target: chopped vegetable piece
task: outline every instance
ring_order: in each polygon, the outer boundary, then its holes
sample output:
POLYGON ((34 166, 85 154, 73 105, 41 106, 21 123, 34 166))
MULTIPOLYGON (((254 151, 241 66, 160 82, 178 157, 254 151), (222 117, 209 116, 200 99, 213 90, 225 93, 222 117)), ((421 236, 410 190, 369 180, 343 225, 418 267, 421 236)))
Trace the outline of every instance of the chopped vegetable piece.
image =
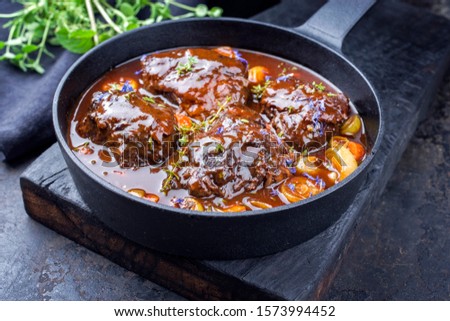
POLYGON ((146 193, 143 197, 143 198, 152 202, 153 202, 157 203, 159 200, 159 196, 156 195, 151 193, 146 193))
POLYGON ((351 116, 346 120, 342 126, 340 131, 342 135, 353 136, 355 136, 361 129, 361 120, 359 116, 355 114, 351 116))
POLYGON ((327 149, 325 153, 327 157, 332 164, 335 169, 340 173, 340 180, 344 179, 348 176, 354 171, 355 171, 358 165, 355 158, 348 148, 344 146, 339 146, 341 147, 336 147, 327 149))
POLYGON ((313 180, 300 176, 296 176, 288 179, 280 186, 280 191, 286 198, 291 203, 306 199, 311 196, 315 195, 324 190, 324 184, 318 184, 313 180))
POLYGON ((220 207, 222 208, 217 207, 216 210, 219 212, 241 212, 246 211, 248 210, 246 206, 238 204, 234 204, 236 205, 225 206, 227 207, 220 207))
POLYGON ((129 192, 127 193, 129 193, 140 198, 144 197, 146 194, 145 190, 141 189, 131 189, 127 191, 129 192))
POLYGON ((348 148, 355 158, 357 162, 361 162, 365 155, 365 151, 364 147, 361 144, 351 141, 348 144, 348 148))
POLYGON ((260 83, 265 81, 266 80, 266 76, 269 74, 269 70, 265 67, 261 66, 256 66, 251 68, 250 68, 248 72, 248 78, 251 83, 260 83))
POLYGON ((204 207, 199 200, 198 200, 194 198, 185 198, 184 201, 189 209, 192 210, 200 211, 204 211, 204 207))
POLYGON ((297 171, 300 173, 306 173, 313 176, 318 174, 319 172, 319 166, 320 166, 322 162, 318 157, 314 156, 300 156, 298 162, 296 166, 297 171))
POLYGON ((248 202, 253 206, 260 209, 267 209, 272 208, 272 205, 269 204, 265 202, 258 200, 249 200, 248 202))
POLYGON ((175 119, 176 117, 178 127, 189 129, 187 128, 191 128, 192 124, 192 120, 187 116, 182 114, 176 113, 175 115, 175 119))

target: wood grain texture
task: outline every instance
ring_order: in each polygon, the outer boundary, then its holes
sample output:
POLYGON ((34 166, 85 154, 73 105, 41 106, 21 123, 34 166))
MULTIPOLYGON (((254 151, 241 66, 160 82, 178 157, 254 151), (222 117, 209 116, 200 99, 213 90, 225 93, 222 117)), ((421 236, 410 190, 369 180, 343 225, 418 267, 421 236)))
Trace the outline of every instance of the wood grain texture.
MULTIPOLYGON (((358 227, 364 224, 385 186, 421 118, 425 115, 439 83, 448 66, 450 51, 450 25, 448 21, 393 1, 382 1, 375 6, 350 34, 344 45, 343 51, 365 74, 371 82, 379 96, 386 120, 386 136, 370 171, 366 182, 358 193, 352 205, 337 223, 323 233, 308 241, 288 250, 265 257, 231 261, 200 261, 173 257, 143 248, 122 238, 102 225, 91 213, 77 193, 58 148, 54 146, 45 153, 22 175, 21 182, 27 212, 35 219, 119 264, 189 298, 198 299, 283 299, 293 300, 318 299, 323 297, 332 281, 358 227)), ((321 1, 312 1, 297 10, 291 8, 300 7, 298 1, 286 1, 256 18, 288 26, 298 26, 320 5, 321 1)))

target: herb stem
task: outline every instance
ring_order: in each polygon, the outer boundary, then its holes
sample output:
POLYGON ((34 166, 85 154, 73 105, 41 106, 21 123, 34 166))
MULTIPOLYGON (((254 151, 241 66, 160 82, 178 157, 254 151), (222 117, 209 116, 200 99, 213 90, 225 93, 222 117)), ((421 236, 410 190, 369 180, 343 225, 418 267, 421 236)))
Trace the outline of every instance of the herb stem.
POLYGON ((219 116, 231 100, 231 98, 230 96, 226 98, 225 102, 219 103, 219 108, 215 114, 214 113, 213 117, 208 120, 205 127, 205 132, 206 132, 210 124, 211 126, 214 122, 219 116))
POLYGON ((166 0, 166 2, 167 4, 175 6, 188 11, 192 11, 196 9, 195 8, 184 4, 183 3, 179 3, 175 1, 170 0, 166 0))
POLYGON ((173 21, 174 20, 177 20, 185 18, 190 18, 195 16, 195 14, 193 13, 187 13, 182 15, 176 16, 172 16, 173 21))
POLYGON ((98 0, 93 0, 94 3, 101 15, 105 20, 111 27, 115 31, 119 34, 123 33, 119 26, 118 26, 114 23, 98 0))
POLYGON ((40 41, 39 47, 40 47, 36 58, 34 64, 33 62, 33 66, 36 71, 41 74, 44 72, 42 67, 40 67, 40 62, 44 48, 45 48, 45 44, 47 40, 49 30, 51 22, 52 22, 53 15, 51 15, 48 19, 46 23, 44 32, 42 38, 41 43, 40 41))
POLYGON ((11 45, 10 44, 13 37, 14 31, 15 33, 16 25, 17 24, 13 24, 11 27, 8 37, 8 39, 6 45, 6 51, 5 49, 6 55, 10 54, 10 49, 11 45))
POLYGON ((0 18, 3 19, 8 19, 17 17, 28 13, 28 12, 33 10, 37 6, 33 6, 26 9, 21 10, 7 14, 0 14, 0 18))
POLYGON ((93 37, 93 39, 96 46, 99 42, 97 30, 97 27, 93 10, 91 0, 85 0, 86 7, 92 30, 96 33, 95 34, 93 37))
POLYGON ((114 13, 122 19, 125 25, 125 27, 128 23, 128 18, 119 10, 118 10, 112 6, 106 1, 102 1, 103 5, 104 5, 114 13))

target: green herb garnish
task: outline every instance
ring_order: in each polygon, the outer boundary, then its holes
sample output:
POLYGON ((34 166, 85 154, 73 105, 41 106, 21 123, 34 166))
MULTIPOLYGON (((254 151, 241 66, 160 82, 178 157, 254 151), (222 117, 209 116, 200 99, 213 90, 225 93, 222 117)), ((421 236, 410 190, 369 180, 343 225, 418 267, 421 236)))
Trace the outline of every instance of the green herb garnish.
POLYGON ((183 134, 179 140, 179 142, 182 146, 187 145, 189 141, 189 137, 188 134, 183 134))
POLYGON ((177 67, 176 68, 178 75, 183 75, 191 71, 193 67, 198 61, 197 57, 193 56, 189 56, 188 59, 188 61, 184 64, 179 63, 177 67))
POLYGON ((111 93, 113 93, 115 91, 119 91, 121 90, 123 86, 117 83, 110 83, 109 86, 109 90, 107 90, 111 93))
POLYGON ((270 84, 271 82, 270 80, 266 80, 263 86, 259 85, 261 84, 252 87, 251 90, 251 91, 254 95, 254 98, 258 100, 260 100, 265 91, 270 84))
POLYGON ((87 141, 82 144, 73 148, 73 151, 78 152, 81 148, 85 148, 89 146, 90 142, 88 141, 87 141))
POLYGON ((181 166, 184 161, 183 159, 186 154, 187 150, 186 146, 185 148, 179 150, 178 153, 178 158, 176 162, 168 166, 170 167, 167 168, 163 170, 167 173, 167 177, 165 180, 163 185, 160 190, 162 192, 166 193, 170 190, 173 179, 177 179, 178 180, 180 179, 177 173, 176 173, 181 166))
MULTIPOLYGON (((224 102, 219 102, 218 105, 219 107, 216 113, 211 117, 202 122, 198 123, 193 123, 190 127, 186 127, 182 126, 177 128, 181 135, 180 140, 179 138, 180 145, 184 147, 178 151, 179 153, 177 161, 173 162, 169 165, 170 167, 164 170, 167 174, 167 177, 164 182, 161 188, 161 192, 167 193, 170 190, 173 179, 180 179, 176 173, 182 165, 183 161, 183 157, 186 156, 189 147, 185 146, 189 144, 191 138, 197 133, 201 131, 206 132, 211 125, 215 122, 220 115, 225 109, 228 104, 231 100, 231 97, 227 97, 224 102)), ((220 144, 216 146, 217 152, 224 151, 224 147, 220 144)))
POLYGON ((148 96, 144 96, 142 99, 147 102, 151 103, 155 103, 155 99, 152 97, 148 96))
POLYGON ((314 80, 312 84, 319 92, 323 92, 326 88, 322 83, 321 81, 318 85, 314 80))
POLYGON ((200 125, 206 133, 207 129, 208 131, 209 126, 213 124, 215 121, 220 115, 224 110, 231 100, 231 98, 229 95, 225 100, 224 102, 219 102, 218 104, 219 108, 215 114, 211 117, 202 122, 200 125))
POLYGON ((3 26, 10 29, 8 38, 0 42, 0 51, 4 50, 3 54, 0 54, 0 60, 5 60, 17 66, 24 71, 33 71, 43 74, 44 70, 41 62, 44 54, 53 57, 52 53, 48 49, 48 45, 55 46, 61 46, 67 50, 78 54, 82 54, 102 42, 114 36, 136 28, 165 20, 174 20, 193 17, 220 17, 223 9, 216 7, 208 8, 205 4, 200 4, 194 7, 172 0, 157 1, 143 0, 128 1, 120 0, 115 1, 101 0, 67 0, 63 1, 49 0, 16 0, 24 7, 16 12, 0 14, 0 19, 12 19, 3 26), (171 6, 179 7, 186 12, 175 17, 171 12, 171 6), (148 16, 142 17, 141 12, 149 12, 148 16))
POLYGON ((224 146, 221 144, 219 142, 216 146, 216 151, 219 153, 226 151, 225 150, 224 146))
POLYGON ((148 145, 150 149, 153 149, 154 143, 153 139, 151 138, 153 137, 149 137, 148 141, 148 145))

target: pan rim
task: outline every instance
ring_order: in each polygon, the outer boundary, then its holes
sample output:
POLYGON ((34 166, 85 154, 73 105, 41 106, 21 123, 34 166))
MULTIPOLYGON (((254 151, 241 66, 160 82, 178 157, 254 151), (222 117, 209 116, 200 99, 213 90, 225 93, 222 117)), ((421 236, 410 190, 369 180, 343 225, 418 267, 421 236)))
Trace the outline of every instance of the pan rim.
POLYGON ((237 18, 194 18, 192 19, 160 22, 160 23, 139 28, 114 37, 98 45, 76 60, 74 64, 70 67, 61 79, 55 92, 52 105, 52 115, 53 125, 58 142, 61 149, 80 170, 92 180, 108 190, 108 191, 127 199, 130 203, 136 202, 151 209, 155 208, 167 212, 164 214, 177 215, 187 215, 192 217, 225 219, 230 218, 250 217, 275 214, 283 211, 299 209, 304 205, 314 202, 331 194, 338 189, 342 188, 363 172, 372 162, 380 147, 382 139, 384 135, 384 116, 375 90, 364 74, 350 61, 341 53, 315 39, 302 34, 294 29, 279 26, 269 23, 237 18), (270 209, 252 210, 241 212, 231 212, 233 213, 199 211, 176 208, 169 205, 154 203, 138 198, 132 195, 100 177, 91 170, 78 158, 75 155, 68 145, 65 133, 62 133, 59 118, 59 105, 58 101, 62 91, 68 79, 76 68, 88 57, 113 43, 121 41, 132 34, 157 27, 168 26, 177 24, 202 23, 209 23, 207 22, 218 23, 223 22, 244 24, 275 29, 281 32, 285 32, 308 40, 337 56, 353 69, 364 82, 372 94, 378 110, 379 120, 377 136, 373 140, 373 145, 370 153, 354 172, 342 181, 318 194, 301 201, 289 204, 278 206, 270 209))

